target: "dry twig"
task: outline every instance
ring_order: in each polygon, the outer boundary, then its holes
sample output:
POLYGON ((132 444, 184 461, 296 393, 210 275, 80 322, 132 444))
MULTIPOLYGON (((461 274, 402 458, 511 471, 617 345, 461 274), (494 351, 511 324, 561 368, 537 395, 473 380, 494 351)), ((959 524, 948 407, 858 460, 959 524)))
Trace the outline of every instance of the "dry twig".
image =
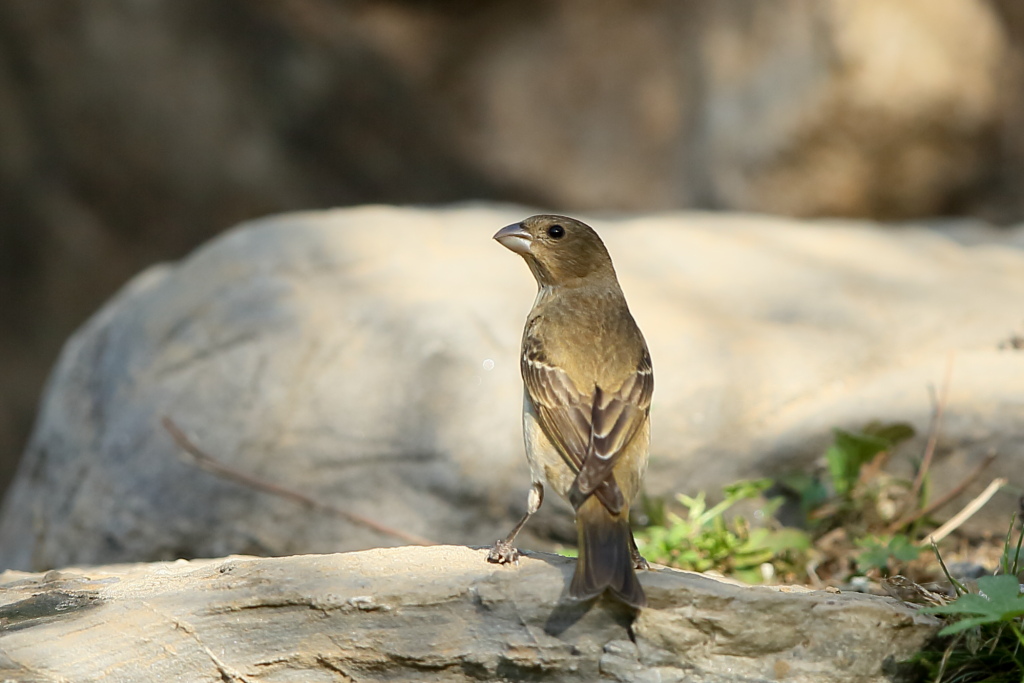
POLYGON ((934 409, 933 417, 929 432, 929 436, 923 458, 913 483, 908 499, 912 501, 917 499, 935 453, 941 421, 948 399, 955 354, 951 351, 948 355, 942 387, 934 409))
POLYGON ((312 509, 318 509, 346 519, 350 522, 415 545, 435 545, 432 541, 404 531, 382 524, 362 515, 357 514, 317 500, 297 491, 254 476, 224 464, 195 445, 181 429, 169 418, 165 416, 161 419, 162 424, 178 446, 195 459, 198 466, 206 471, 260 491, 295 501, 312 509))
POLYGON ((958 496, 972 484, 995 459, 997 455, 993 453, 988 455, 976 468, 955 487, 925 507, 898 520, 889 525, 887 532, 893 533, 923 517, 931 514, 958 496))
POLYGON ((994 494, 1008 482, 1006 478, 997 478, 991 482, 985 490, 970 502, 958 513, 938 529, 929 535, 917 545, 926 545, 938 543, 965 522, 986 504, 994 494))

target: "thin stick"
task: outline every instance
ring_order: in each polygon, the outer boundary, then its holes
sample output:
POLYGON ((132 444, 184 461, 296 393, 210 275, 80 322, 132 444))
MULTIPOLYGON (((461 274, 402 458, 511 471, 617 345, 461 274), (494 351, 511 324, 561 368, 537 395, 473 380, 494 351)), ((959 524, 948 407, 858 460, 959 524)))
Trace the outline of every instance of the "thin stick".
POLYGON ((944 574, 956 593, 956 597, 958 597, 969 592, 964 584, 953 578, 946 565, 939 551, 936 543, 932 542, 930 545, 933 552, 942 569, 944 574))
POLYGON ((257 490, 294 501, 313 509, 319 509, 341 517, 353 523, 383 534, 397 538, 411 544, 427 546, 434 545, 432 541, 407 532, 384 525, 369 518, 317 500, 295 490, 267 481, 231 467, 222 463, 195 445, 181 429, 169 418, 165 416, 160 422, 179 447, 193 457, 199 467, 215 475, 223 477, 257 490))
POLYGON ((887 533, 893 533, 925 516, 929 515, 949 502, 959 495, 971 485, 998 456, 994 453, 988 455, 962 482, 926 507, 900 519, 890 524, 887 529, 887 533))
POLYGON ((1007 478, 997 478, 990 483, 988 487, 952 518, 938 529, 923 540, 917 545, 926 545, 939 542, 964 523, 987 503, 995 493, 1007 483, 1007 478))
POLYGON ((929 469, 936 449, 941 420, 947 403, 955 354, 951 351, 947 356, 947 360, 943 382, 940 394, 937 400, 929 432, 929 436, 923 458, 913 483, 909 497, 911 501, 916 500, 923 485, 924 479, 929 469))

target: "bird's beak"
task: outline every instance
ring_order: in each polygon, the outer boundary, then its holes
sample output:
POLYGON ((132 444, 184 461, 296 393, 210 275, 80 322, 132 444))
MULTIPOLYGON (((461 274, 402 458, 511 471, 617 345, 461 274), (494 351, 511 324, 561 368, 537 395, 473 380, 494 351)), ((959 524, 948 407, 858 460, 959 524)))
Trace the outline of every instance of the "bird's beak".
POLYGON ((500 230, 494 235, 494 239, 510 250, 523 255, 527 255, 531 254, 531 250, 532 238, 529 232, 523 227, 521 223, 517 223, 505 227, 500 230))

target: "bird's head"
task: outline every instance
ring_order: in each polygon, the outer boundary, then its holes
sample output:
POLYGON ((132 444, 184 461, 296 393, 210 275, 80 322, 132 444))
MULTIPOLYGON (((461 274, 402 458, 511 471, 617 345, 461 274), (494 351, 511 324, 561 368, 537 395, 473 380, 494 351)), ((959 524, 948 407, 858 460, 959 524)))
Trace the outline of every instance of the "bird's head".
POLYGON ((615 275, 611 259, 603 243, 595 231, 583 222, 565 216, 553 215, 535 215, 518 223, 507 226, 494 235, 494 239, 510 250, 523 256, 537 280, 540 286, 572 285, 610 276, 615 282, 615 275))

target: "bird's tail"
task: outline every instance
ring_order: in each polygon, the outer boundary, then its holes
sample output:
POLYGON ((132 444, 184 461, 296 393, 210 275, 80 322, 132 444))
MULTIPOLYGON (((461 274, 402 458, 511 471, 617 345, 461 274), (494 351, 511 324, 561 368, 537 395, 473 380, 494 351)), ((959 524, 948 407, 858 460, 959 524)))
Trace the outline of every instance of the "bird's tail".
POLYGON ((637 578, 631 553, 632 535, 628 520, 628 507, 615 516, 607 510, 596 496, 591 496, 577 509, 578 557, 575 572, 569 590, 570 597, 582 600, 596 597, 608 589, 624 603, 639 608, 646 604, 645 594, 637 578))

